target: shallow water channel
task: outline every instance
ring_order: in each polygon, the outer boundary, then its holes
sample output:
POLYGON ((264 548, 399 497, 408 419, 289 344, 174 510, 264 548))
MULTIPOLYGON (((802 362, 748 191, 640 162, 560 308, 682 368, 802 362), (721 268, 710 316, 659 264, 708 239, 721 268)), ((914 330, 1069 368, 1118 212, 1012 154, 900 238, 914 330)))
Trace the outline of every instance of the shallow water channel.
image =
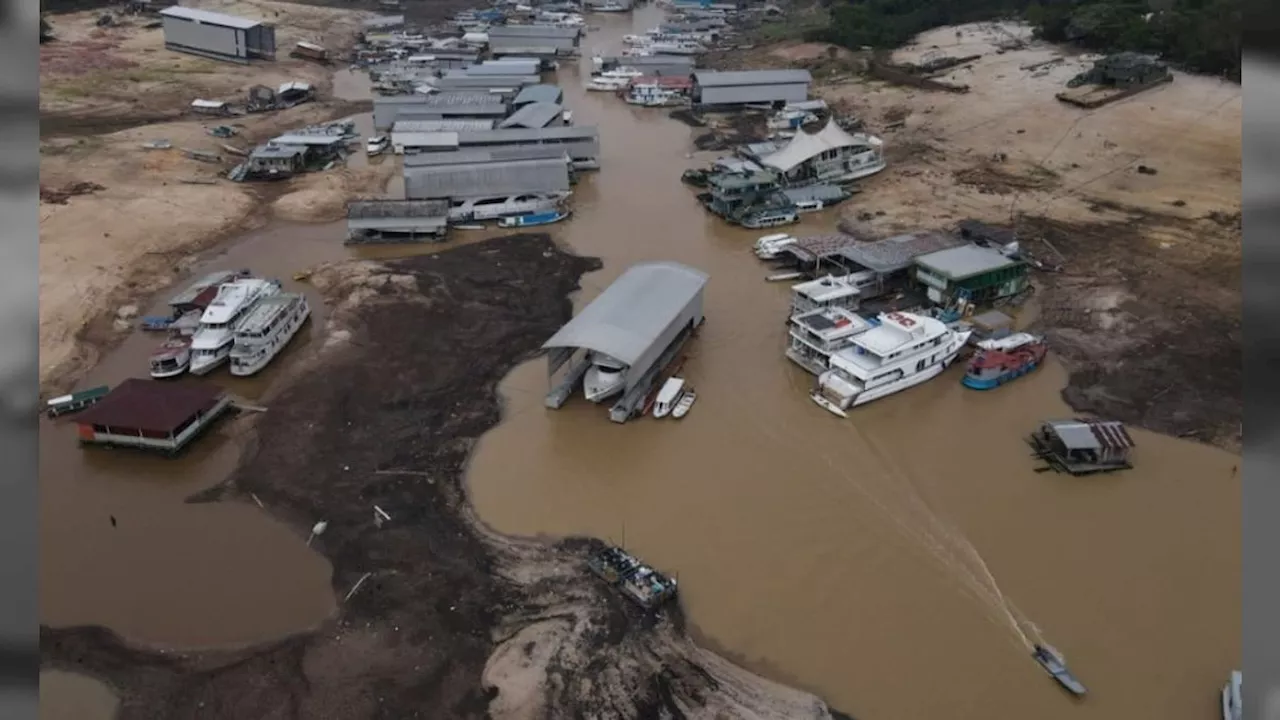
MULTIPOLYGON (((557 412, 543 408, 547 370, 542 360, 517 368, 503 384, 506 420, 482 439, 468 475, 479 516, 500 531, 530 535, 589 534, 611 538, 680 579, 684 605, 703 640, 755 670, 818 693, 836 707, 866 718, 993 717, 1187 720, 1204 717, 1239 653, 1239 487, 1233 454, 1136 431, 1135 471, 1103 479, 1073 479, 1035 472, 1022 438, 1042 419, 1071 414, 1058 397, 1066 375, 1056 363, 995 393, 976 393, 960 387, 958 370, 836 420, 805 397, 812 379, 783 358, 786 284, 771 285, 748 247, 757 234, 731 228, 704 213, 678 178, 690 159, 692 130, 658 110, 634 108, 607 94, 583 92, 579 70, 558 72, 576 123, 600 126, 603 170, 586 176, 575 191, 574 217, 551 233, 574 251, 603 258, 605 269, 584 278, 580 307, 635 261, 676 259, 710 273, 704 330, 691 346, 685 375, 699 390, 699 401, 687 419, 614 425, 603 408, 576 399, 557 412), (1029 659, 1013 622, 1061 649, 1092 693, 1076 708, 1029 659)), ((223 478, 235 463, 245 421, 232 419, 178 460, 75 449, 74 430, 47 422, 41 434, 41 603, 46 624, 104 624, 135 640, 168 647, 235 646, 314 627, 335 609, 327 561, 305 547, 305 540, 251 504, 183 504, 184 497, 223 478)), ((342 246, 343 226, 272 224, 212 255, 202 267, 248 267, 300 289, 292 274, 318 262, 374 253, 342 246)), ((82 386, 142 376, 155 338, 137 334, 99 364, 82 386)), ((617 50, 621 36, 657 24, 661 10, 646 6, 631 16, 594 16, 585 48, 617 50)), ((322 322, 311 323, 311 343, 297 342, 260 377, 244 382, 219 373, 213 380, 248 398, 262 398, 290 358, 315 346, 322 322)), ((813 215, 796 232, 829 232, 834 215, 813 215)))

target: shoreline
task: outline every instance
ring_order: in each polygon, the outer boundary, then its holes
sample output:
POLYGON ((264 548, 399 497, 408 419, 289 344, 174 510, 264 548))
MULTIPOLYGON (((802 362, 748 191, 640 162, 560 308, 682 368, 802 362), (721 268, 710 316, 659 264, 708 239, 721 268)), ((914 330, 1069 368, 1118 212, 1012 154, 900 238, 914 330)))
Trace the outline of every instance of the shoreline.
POLYGON ((715 717, 717 712, 777 718, 844 718, 815 697, 756 675, 695 644, 685 631, 679 603, 654 612, 644 612, 588 573, 584 559, 601 541, 570 537, 551 542, 502 536, 481 523, 467 499, 464 474, 475 440, 502 418, 497 384, 513 367, 535 356, 542 339, 570 315, 579 276, 599 268, 599 261, 565 253, 545 235, 516 235, 476 243, 441 255, 384 262, 341 263, 319 269, 314 277, 328 300, 345 297, 330 314, 327 348, 294 373, 256 429, 238 468, 226 482, 187 501, 202 503, 258 497, 272 516, 303 534, 316 516, 331 524, 313 546, 331 561, 339 615, 320 629, 234 651, 159 652, 133 647, 105 628, 41 628, 43 667, 86 674, 106 682, 120 694, 120 720, 174 715, 222 705, 233 696, 240 716, 261 716, 288 698, 304 717, 367 717, 374 706, 362 704, 372 673, 391 683, 380 704, 406 718, 423 703, 468 715, 489 711, 498 716, 544 710, 556 717, 615 712, 641 717, 664 710, 715 717), (410 312, 420 315, 412 341, 389 344, 385 339, 403 332, 410 312), (464 343, 489 349, 485 353, 445 355, 431 350, 464 343), (432 301, 459 293, 475 298, 463 311, 432 301), (376 503, 394 518, 379 530, 367 516, 376 503), (366 368, 364 347, 382 348, 377 372, 366 368), (338 413, 349 420, 305 424, 316 413, 338 413), (424 373, 416 359, 426 355, 441 359, 424 373), (367 442, 371 432, 402 440, 383 444, 367 442), (361 653, 363 663, 349 663, 349 652, 361 653), (426 443, 405 440, 424 431, 426 443))

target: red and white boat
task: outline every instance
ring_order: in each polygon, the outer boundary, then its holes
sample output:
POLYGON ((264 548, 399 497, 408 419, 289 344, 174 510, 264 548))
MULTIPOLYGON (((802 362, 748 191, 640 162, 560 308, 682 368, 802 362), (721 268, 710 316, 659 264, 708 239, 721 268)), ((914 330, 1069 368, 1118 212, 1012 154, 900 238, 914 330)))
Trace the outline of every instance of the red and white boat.
POLYGON ((174 377, 187 371, 191 360, 191 337, 175 334, 158 347, 150 356, 150 375, 154 378, 165 378, 174 377))
POLYGON ((1047 354, 1048 347, 1043 337, 1024 333, 1017 333, 997 340, 986 340, 978 343, 978 350, 970 361, 962 382, 967 387, 979 390, 992 389, 1034 370, 1042 364, 1047 354))

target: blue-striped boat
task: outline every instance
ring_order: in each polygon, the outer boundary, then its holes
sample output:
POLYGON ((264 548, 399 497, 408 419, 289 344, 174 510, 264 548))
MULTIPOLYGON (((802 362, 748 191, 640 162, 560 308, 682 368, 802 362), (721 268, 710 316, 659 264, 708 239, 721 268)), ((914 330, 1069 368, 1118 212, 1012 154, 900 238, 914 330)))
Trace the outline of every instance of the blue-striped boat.
POLYGON ((552 224, 559 222, 567 218, 571 213, 567 211, 549 211, 538 213, 531 213, 500 218, 498 222, 499 227, 506 228, 528 227, 552 224))

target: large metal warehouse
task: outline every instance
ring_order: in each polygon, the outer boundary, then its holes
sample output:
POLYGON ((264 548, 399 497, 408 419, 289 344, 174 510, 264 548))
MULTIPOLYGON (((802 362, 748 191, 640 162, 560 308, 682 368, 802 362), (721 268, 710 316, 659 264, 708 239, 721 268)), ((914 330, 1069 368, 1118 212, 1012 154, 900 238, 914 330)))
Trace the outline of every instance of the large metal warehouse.
POLYGON ((430 95, 411 95, 378 97, 374 98, 374 129, 383 130, 391 129, 403 116, 412 116, 418 120, 456 118, 490 118, 497 121, 509 114, 509 107, 501 96, 483 91, 436 92, 430 95))
POLYGON ((564 116, 565 110, 561 105, 554 103, 539 103, 526 104, 518 109, 498 124, 499 129, 515 128, 539 129, 551 126, 565 126, 564 116))
POLYGON ((647 379, 671 346, 686 332, 700 325, 703 319, 703 297, 708 275, 690 267, 672 262, 650 262, 633 265, 542 346, 548 353, 548 370, 551 377, 581 350, 609 355, 627 366, 624 397, 647 379))
POLYGON ((516 128, 458 132, 459 147, 463 148, 502 145, 526 145, 531 146, 546 145, 559 147, 569 154, 577 169, 593 169, 599 167, 600 148, 597 128, 590 126, 554 126, 535 129, 516 128))
POLYGON ((441 199, 461 200, 470 198, 531 193, 557 193, 570 191, 571 181, 569 164, 562 158, 553 158, 481 163, 465 162, 455 164, 411 165, 404 168, 405 197, 412 200, 441 199))
POLYGON ((276 50, 275 27, 262 22, 225 14, 178 6, 172 6, 160 11, 166 49, 209 58, 247 64, 252 59, 274 60, 276 50))
POLYGON ((579 28, 564 28, 549 26, 523 25, 492 26, 488 29, 489 45, 491 51, 499 53, 516 49, 553 48, 560 54, 570 54, 579 47, 581 32, 579 28))
POLYGON ((734 71, 697 71, 693 73, 693 102, 698 105, 709 106, 740 105, 744 104, 801 102, 808 99, 811 76, 808 70, 784 70, 734 71))
POLYGON ((461 90, 476 91, 487 91, 493 89, 510 90, 515 91, 525 86, 537 84, 541 81, 540 75, 472 75, 461 69, 448 70, 441 78, 427 80, 426 84, 441 91, 457 91, 461 90))
POLYGON ((517 107, 531 103, 540 102, 562 104, 563 100, 563 91, 559 86, 551 84, 538 84, 523 87, 512 101, 512 106, 517 107))
POLYGON ((624 66, 633 67, 646 75, 679 76, 689 77, 695 72, 695 59, 689 56, 655 55, 629 57, 625 56, 607 57, 602 60, 600 69, 606 69, 624 66))
POLYGON ((404 167, 433 165, 476 164, 497 163, 520 160, 547 159, 558 159, 568 164, 571 160, 562 148, 555 146, 494 146, 486 148, 473 148, 443 152, 420 153, 409 155, 404 158, 404 167))

